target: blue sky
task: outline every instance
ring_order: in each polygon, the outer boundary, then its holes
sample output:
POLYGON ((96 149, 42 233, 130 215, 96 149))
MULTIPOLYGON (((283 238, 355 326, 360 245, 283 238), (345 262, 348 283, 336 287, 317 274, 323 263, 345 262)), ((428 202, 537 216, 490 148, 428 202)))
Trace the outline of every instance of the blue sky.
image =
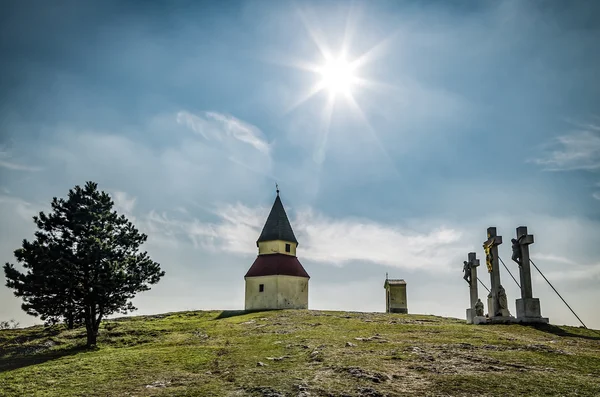
MULTIPOLYGON (((244 277, 256 254, 255 242, 275 196, 276 181, 300 244, 298 256, 311 276, 309 308, 367 311, 384 311, 384 273, 408 282, 408 305, 411 312, 463 317, 470 297, 460 269, 470 250, 481 256, 487 226, 496 226, 506 242, 499 253, 516 274, 508 243, 518 225, 527 225, 537 241, 530 248, 535 261, 588 325, 600 328, 595 302, 600 299, 600 174, 600 39, 599 6, 596 1, 366 2, 292 2, 252 1, 211 4, 199 2, 150 2, 12 1, 0 17, 0 133, 0 260, 13 262, 12 251, 33 234, 32 214, 48 208, 52 196, 65 196, 69 189, 90 179, 112 194, 118 209, 150 236, 146 248, 168 274, 157 286, 135 299, 140 314, 190 309, 242 309, 244 277), (321 77, 298 66, 323 63, 323 46, 334 55, 346 47, 348 60, 364 59, 355 74, 370 84, 351 87, 354 104, 341 94, 332 103, 326 89, 299 103, 321 77)), ((534 275, 534 296, 541 298, 542 313, 555 323, 578 324, 542 279, 534 275)), ((0 287, 0 318, 32 324, 8 289, 0 287)), ((519 290, 502 268, 512 313, 519 290)), ((489 285, 489 277, 482 268, 479 277, 489 285)))

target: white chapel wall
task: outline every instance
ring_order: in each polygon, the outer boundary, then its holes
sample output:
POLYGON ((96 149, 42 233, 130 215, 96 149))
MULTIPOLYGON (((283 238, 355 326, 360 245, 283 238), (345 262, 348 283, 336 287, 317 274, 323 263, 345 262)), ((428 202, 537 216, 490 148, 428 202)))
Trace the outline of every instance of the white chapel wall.
POLYGON ((250 277, 246 277, 245 303, 245 310, 278 309, 308 309, 308 278, 279 275, 269 275, 271 276, 250 277), (263 284, 264 288, 260 293, 260 284, 263 284))

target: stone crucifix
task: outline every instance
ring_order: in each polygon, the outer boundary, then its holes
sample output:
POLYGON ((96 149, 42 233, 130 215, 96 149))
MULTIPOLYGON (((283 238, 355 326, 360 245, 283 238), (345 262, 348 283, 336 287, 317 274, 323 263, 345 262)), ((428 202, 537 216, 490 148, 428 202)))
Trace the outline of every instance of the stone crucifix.
POLYGON ((468 260, 469 261, 465 262, 464 271, 469 273, 468 278, 466 273, 464 277, 467 282, 468 282, 470 291, 470 306, 467 310, 467 322, 471 324, 473 323, 474 318, 477 314, 476 306, 479 300, 478 297, 478 283, 477 268, 480 264, 479 259, 476 259, 476 253, 471 251, 468 255, 468 260))
POLYGON ((521 293, 521 299, 516 299, 517 319, 526 322, 547 322, 548 320, 541 317, 541 311, 539 299, 533 298, 531 272, 529 250, 529 245, 534 243, 533 235, 528 234, 527 227, 523 226, 516 227, 516 239, 513 239, 513 245, 518 245, 512 250, 517 252, 519 257, 517 262, 519 265, 521 293))
POLYGON ((470 265, 470 283, 469 281, 470 289, 470 298, 471 308, 474 309, 478 299, 478 285, 477 281, 478 279, 477 272, 477 268, 480 264, 479 259, 476 259, 476 253, 471 251, 468 255, 468 262, 470 265))
POLYGON ((489 274, 490 272, 491 284, 492 306, 490 309, 490 317, 495 316, 502 316, 502 311, 500 305, 498 294, 501 287, 498 255, 498 245, 502 244, 502 236, 498 236, 497 233, 496 227, 489 227, 487 230, 487 240, 482 244, 486 254, 486 263, 489 274))
POLYGON ((520 273, 521 299, 533 298, 529 252, 529 245, 534 243, 533 235, 527 234, 527 227, 521 226, 516 229, 517 238, 516 242, 520 247, 520 256, 518 261, 520 273))

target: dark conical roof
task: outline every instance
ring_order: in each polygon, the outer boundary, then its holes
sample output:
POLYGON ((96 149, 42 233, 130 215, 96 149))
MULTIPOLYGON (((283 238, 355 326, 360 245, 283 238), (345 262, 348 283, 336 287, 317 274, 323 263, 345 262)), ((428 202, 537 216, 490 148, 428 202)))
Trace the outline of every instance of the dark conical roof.
POLYGON ((276 240, 282 240, 292 242, 298 244, 290 223, 280 198, 278 194, 261 233, 256 243, 260 242, 276 240))

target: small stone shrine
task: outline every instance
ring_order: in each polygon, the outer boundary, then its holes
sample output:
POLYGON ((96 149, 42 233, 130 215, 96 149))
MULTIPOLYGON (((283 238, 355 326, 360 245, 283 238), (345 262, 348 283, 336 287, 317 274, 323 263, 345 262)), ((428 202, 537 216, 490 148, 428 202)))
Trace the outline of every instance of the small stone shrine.
POLYGON ((384 285, 386 293, 386 313, 399 313, 408 314, 407 303, 406 284, 405 280, 401 279, 389 279, 386 272, 386 279, 384 285))

